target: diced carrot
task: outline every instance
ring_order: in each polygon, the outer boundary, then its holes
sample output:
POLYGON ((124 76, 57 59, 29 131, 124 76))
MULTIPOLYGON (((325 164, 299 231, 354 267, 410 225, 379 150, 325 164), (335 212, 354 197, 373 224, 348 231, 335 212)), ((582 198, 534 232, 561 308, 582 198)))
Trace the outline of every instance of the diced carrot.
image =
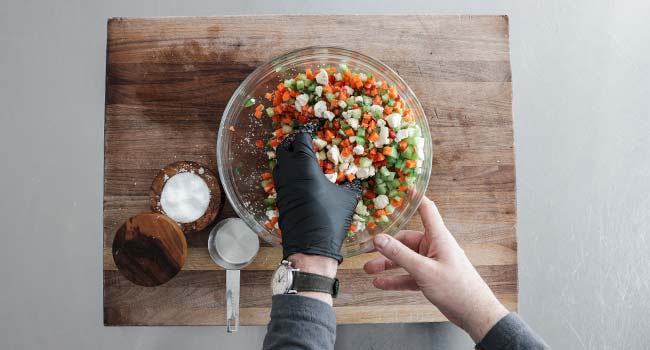
POLYGON ((376 154, 376 155, 374 159, 374 161, 379 162, 385 160, 384 154, 380 153, 376 154))
POLYGON ((278 139, 273 139, 269 141, 270 145, 275 148, 279 145, 281 141, 278 139))
POLYGON ((357 229, 355 224, 351 224, 349 228, 349 231, 354 232, 356 232, 356 228, 357 229))
POLYGON ((283 82, 279 83, 277 86, 277 90, 279 90, 281 92, 286 89, 286 88, 283 82))
POLYGON ((400 109, 402 106, 402 102, 400 101, 396 101, 394 104, 394 108, 396 109, 400 109))
POLYGON ((262 117, 262 112, 260 111, 255 111, 254 115, 257 119, 261 119, 262 117))
POLYGON ((332 93, 333 91, 332 92, 332 87, 329 85, 327 85, 323 87, 323 93, 332 93))
POLYGON ((345 176, 348 181, 353 181, 355 179, 355 175, 353 174, 346 174, 345 176))
POLYGON ((366 198, 371 199, 375 198, 376 197, 375 193, 371 190, 366 190, 366 195, 365 193, 366 198))
POLYGON ((383 209, 378 209, 374 214, 375 217, 380 217, 386 215, 386 211, 383 209))
POLYGON ((292 122, 292 117, 289 115, 285 115, 281 117, 281 122, 285 124, 291 124, 292 122))
POLYGON ((387 115, 392 113, 393 109, 393 108, 389 106, 385 106, 384 109, 384 113, 387 114, 387 115))
POLYGON ((264 148, 264 144, 262 140, 257 140, 256 139, 255 144, 258 148, 264 148))
POLYGON ((281 137, 283 134, 283 132, 281 128, 277 128, 279 129, 276 129, 274 133, 276 135, 274 136, 281 137))
POLYGON ((403 201, 404 200, 400 197, 396 197, 391 203, 392 206, 396 208, 400 207, 402 205, 403 201))
POLYGON ((374 203, 369 203, 371 204, 367 205, 367 209, 373 209, 374 207, 374 203))
POLYGON ((273 97, 273 94, 269 92, 268 91, 265 95, 265 98, 270 101, 273 97))
POLYGON ((389 97, 394 99, 395 98, 398 96, 396 90, 394 86, 391 86, 389 89, 389 97))
POLYGON ((351 128, 349 128, 345 130, 345 134, 348 136, 354 136, 355 134, 353 129, 351 128))
POLYGON ((342 149, 341 149, 340 153, 343 157, 347 157, 351 155, 352 154, 352 150, 351 152, 350 147, 346 147, 342 149))
POLYGON ((400 151, 404 151, 408 146, 408 145, 407 141, 403 140, 399 142, 399 149, 400 151))
POLYGON ((376 127, 376 122, 373 118, 369 123, 368 127, 367 127, 369 131, 373 131, 376 127))
POLYGON ((324 140, 328 142, 331 142, 334 137, 334 136, 333 132, 328 129, 326 129, 324 135, 324 140))
POLYGON ((261 177, 264 180, 270 179, 272 178, 272 174, 270 172, 266 172, 262 174, 261 177))
POLYGON ((314 79, 314 75, 311 69, 309 68, 308 67, 305 71, 305 72, 307 79, 312 80, 314 79))
POLYGON ((235 131, 234 125, 233 127, 232 124, 229 128, 230 131, 235 131))
POLYGON ((409 160, 411 159, 405 161, 405 163, 406 167, 411 168, 415 168, 416 166, 416 161, 414 160, 409 160))
POLYGON ((392 155, 393 153, 393 148, 389 146, 384 146, 383 151, 382 150, 383 155, 392 155))
POLYGON ((373 132, 374 133, 372 133, 368 136, 367 137, 368 141, 374 142, 378 140, 379 140, 379 138, 378 134, 373 132))
POLYGON ((400 185, 398 188, 398 190, 403 192, 407 190, 407 187, 404 185, 400 185))
POLYGON ((338 182, 342 181, 345 177, 344 173, 342 172, 338 172, 337 178, 336 181, 338 182))
POLYGON ((368 228, 373 229, 377 227, 375 226, 377 226, 375 222, 373 221, 374 222, 369 222, 367 225, 368 228))
POLYGON ((413 122, 414 120, 414 119, 413 115, 409 113, 410 114, 406 114, 403 116, 403 120, 408 123, 413 122))
POLYGON ((382 81, 381 88, 381 89, 385 90, 388 89, 387 83, 386 81, 382 81))
POLYGON ((380 96, 375 96, 374 100, 373 98, 373 103, 377 105, 382 105, 382 101, 383 102, 380 96))
POLYGON ((285 102, 289 100, 290 98, 291 97, 289 92, 287 91, 285 91, 282 96, 282 100, 285 101, 285 102))
POLYGON ((349 139, 346 139, 342 141, 339 145, 339 146, 343 148, 348 148, 346 147, 350 146, 350 142, 349 139))

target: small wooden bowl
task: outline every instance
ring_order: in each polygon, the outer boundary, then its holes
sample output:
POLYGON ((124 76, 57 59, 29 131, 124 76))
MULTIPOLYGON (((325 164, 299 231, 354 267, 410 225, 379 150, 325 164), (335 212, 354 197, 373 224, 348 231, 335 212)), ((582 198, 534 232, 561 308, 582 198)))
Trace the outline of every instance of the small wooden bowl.
POLYGON ((209 204, 203 216, 192 222, 188 223, 178 223, 185 234, 189 234, 203 230, 213 222, 221 209, 223 204, 223 193, 218 179, 213 172, 205 166, 195 162, 189 161, 180 161, 167 165, 162 169, 153 180, 150 190, 150 206, 153 211, 159 213, 166 215, 160 203, 161 194, 166 181, 174 175, 185 172, 190 172, 202 178, 207 185, 210 192, 210 199, 209 204))
POLYGON ((186 259, 187 253, 187 245, 185 237, 177 223, 164 215, 157 213, 143 213, 130 218, 119 228, 113 241, 112 252, 115 263, 122 275, 135 284, 149 287, 161 285, 175 276, 181 269, 186 259))

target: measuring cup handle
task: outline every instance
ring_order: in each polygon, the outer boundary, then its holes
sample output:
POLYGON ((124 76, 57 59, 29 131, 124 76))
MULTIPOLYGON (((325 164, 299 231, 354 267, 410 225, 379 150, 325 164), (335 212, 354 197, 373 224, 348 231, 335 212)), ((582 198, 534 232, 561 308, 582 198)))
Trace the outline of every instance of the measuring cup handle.
POLYGON ((239 307, 240 285, 240 270, 226 270, 226 282, 227 324, 227 332, 230 333, 237 331, 239 323, 239 307))

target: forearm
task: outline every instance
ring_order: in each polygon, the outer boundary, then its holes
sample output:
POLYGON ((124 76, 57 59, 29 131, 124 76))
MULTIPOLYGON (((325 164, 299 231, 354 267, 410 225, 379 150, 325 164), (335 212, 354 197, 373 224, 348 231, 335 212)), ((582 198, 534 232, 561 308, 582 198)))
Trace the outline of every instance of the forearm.
POLYGON ((313 298, 295 295, 275 295, 272 302, 271 320, 267 328, 267 333, 264 340, 263 349, 333 349, 336 335, 336 324, 334 312, 331 306, 313 298))
MULTIPOLYGON (((315 292, 299 292, 298 295, 277 295, 273 297, 271 315, 271 320, 267 328, 263 349, 333 349, 336 335, 336 320, 332 306, 332 298, 330 294, 315 292)), ((304 272, 309 272, 333 278, 336 274, 338 263, 334 259, 318 256, 295 254, 287 258, 293 266, 304 272)))
POLYGON ((487 333, 483 339, 476 345, 476 349, 481 350, 527 350, 548 349, 550 348, 539 335, 537 335, 517 314, 510 313, 497 322, 487 333))

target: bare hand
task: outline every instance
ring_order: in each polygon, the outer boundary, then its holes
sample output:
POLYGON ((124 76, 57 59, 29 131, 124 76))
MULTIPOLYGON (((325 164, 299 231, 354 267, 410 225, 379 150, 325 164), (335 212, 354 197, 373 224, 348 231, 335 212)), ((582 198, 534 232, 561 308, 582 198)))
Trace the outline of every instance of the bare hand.
POLYGON ((407 230, 399 232, 394 238, 384 234, 374 236, 375 249, 383 255, 366 263, 363 268, 367 273, 372 274, 395 268, 402 267, 408 274, 397 276, 376 277, 373 282, 375 287, 386 290, 420 290, 429 301, 433 304, 453 323, 467 331, 475 342, 479 342, 493 326, 497 322, 508 313, 507 309, 500 303, 472 265, 463 251, 445 225, 434 203, 424 196, 419 211, 426 232, 411 231, 407 230))

